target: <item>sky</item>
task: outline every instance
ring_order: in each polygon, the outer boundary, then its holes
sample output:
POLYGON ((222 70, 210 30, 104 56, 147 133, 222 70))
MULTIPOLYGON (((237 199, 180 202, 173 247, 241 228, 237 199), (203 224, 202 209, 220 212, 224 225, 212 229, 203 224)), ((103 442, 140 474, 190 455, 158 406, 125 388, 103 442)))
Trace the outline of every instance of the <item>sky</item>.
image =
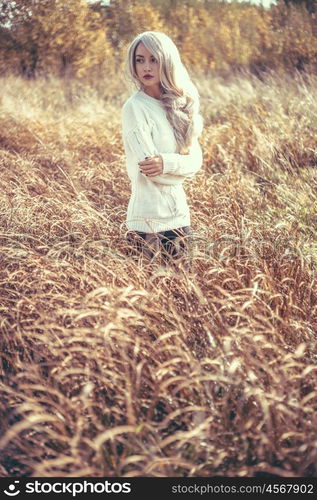
MULTIPOLYGON (((261 5, 261 4, 265 7, 270 7, 270 5, 275 4, 276 4, 276 1, 274 0, 249 0, 251 4, 261 5)), ((245 0, 238 0, 240 2, 245 0)))

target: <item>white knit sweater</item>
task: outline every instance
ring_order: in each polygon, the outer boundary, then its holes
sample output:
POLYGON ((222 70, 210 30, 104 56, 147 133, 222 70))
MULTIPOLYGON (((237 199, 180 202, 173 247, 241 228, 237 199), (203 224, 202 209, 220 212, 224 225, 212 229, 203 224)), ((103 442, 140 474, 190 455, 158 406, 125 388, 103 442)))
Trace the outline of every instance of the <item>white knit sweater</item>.
POLYGON ((190 225, 190 213, 182 183, 187 179, 193 177, 202 166, 203 159, 198 137, 194 137, 192 143, 189 155, 175 153, 177 146, 172 127, 167 119, 165 110, 161 102, 140 90, 136 92, 127 99, 122 108, 122 136, 126 160, 126 169, 131 182, 131 195, 127 210, 126 223, 129 230, 135 230, 149 233, 170 230, 190 225), (146 156, 151 156, 155 154, 161 154, 163 159, 163 174, 149 177, 140 172, 139 161, 143 161, 146 156))

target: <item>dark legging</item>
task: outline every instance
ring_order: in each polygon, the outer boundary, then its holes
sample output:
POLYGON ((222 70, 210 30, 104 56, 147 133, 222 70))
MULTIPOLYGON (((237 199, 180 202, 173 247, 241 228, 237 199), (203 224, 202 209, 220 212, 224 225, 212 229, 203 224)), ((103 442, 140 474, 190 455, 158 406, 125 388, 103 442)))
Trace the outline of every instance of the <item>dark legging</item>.
POLYGON ((187 239, 190 232, 190 226, 181 227, 181 228, 153 233, 146 233, 138 231, 129 231, 126 235, 128 242, 132 244, 137 251, 137 252, 141 252, 151 260, 157 253, 159 251, 164 260, 168 260, 172 257, 173 259, 187 254, 188 248, 187 239))

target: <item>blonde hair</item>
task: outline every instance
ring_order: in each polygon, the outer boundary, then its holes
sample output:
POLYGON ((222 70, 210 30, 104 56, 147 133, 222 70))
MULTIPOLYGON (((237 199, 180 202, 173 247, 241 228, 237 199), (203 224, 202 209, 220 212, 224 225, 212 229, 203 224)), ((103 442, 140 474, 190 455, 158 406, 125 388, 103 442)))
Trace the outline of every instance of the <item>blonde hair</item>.
POLYGON ((143 90, 143 85, 137 76, 135 62, 135 53, 138 45, 141 41, 147 49, 157 60, 159 65, 160 85, 161 92, 160 99, 166 111, 167 118, 173 129, 175 138, 178 148, 178 153, 187 155, 194 136, 198 137, 201 135, 203 127, 203 119, 199 111, 200 104, 198 91, 181 60, 178 49, 170 37, 161 32, 147 31, 136 36, 128 48, 126 64, 126 69, 132 80, 138 90, 143 90))

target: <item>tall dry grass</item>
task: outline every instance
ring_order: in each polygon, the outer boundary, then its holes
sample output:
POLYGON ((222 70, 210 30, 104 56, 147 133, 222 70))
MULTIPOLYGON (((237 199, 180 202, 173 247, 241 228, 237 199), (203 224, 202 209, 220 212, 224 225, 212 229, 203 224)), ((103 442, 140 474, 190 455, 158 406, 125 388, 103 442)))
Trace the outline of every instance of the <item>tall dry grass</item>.
POLYGON ((315 476, 317 455, 316 386, 316 261, 317 76, 298 74, 295 78, 270 73, 261 80, 244 73, 225 79, 210 76, 198 79, 205 124, 202 146, 204 151, 204 167, 185 188, 191 208, 193 234, 190 245, 190 271, 181 265, 174 267, 139 262, 128 256, 124 220, 130 189, 125 169, 120 126, 120 111, 128 91, 115 80, 111 87, 85 88, 77 83, 48 80, 29 82, 9 78, 1 81, 1 282, 1 476, 260 476, 315 476))

